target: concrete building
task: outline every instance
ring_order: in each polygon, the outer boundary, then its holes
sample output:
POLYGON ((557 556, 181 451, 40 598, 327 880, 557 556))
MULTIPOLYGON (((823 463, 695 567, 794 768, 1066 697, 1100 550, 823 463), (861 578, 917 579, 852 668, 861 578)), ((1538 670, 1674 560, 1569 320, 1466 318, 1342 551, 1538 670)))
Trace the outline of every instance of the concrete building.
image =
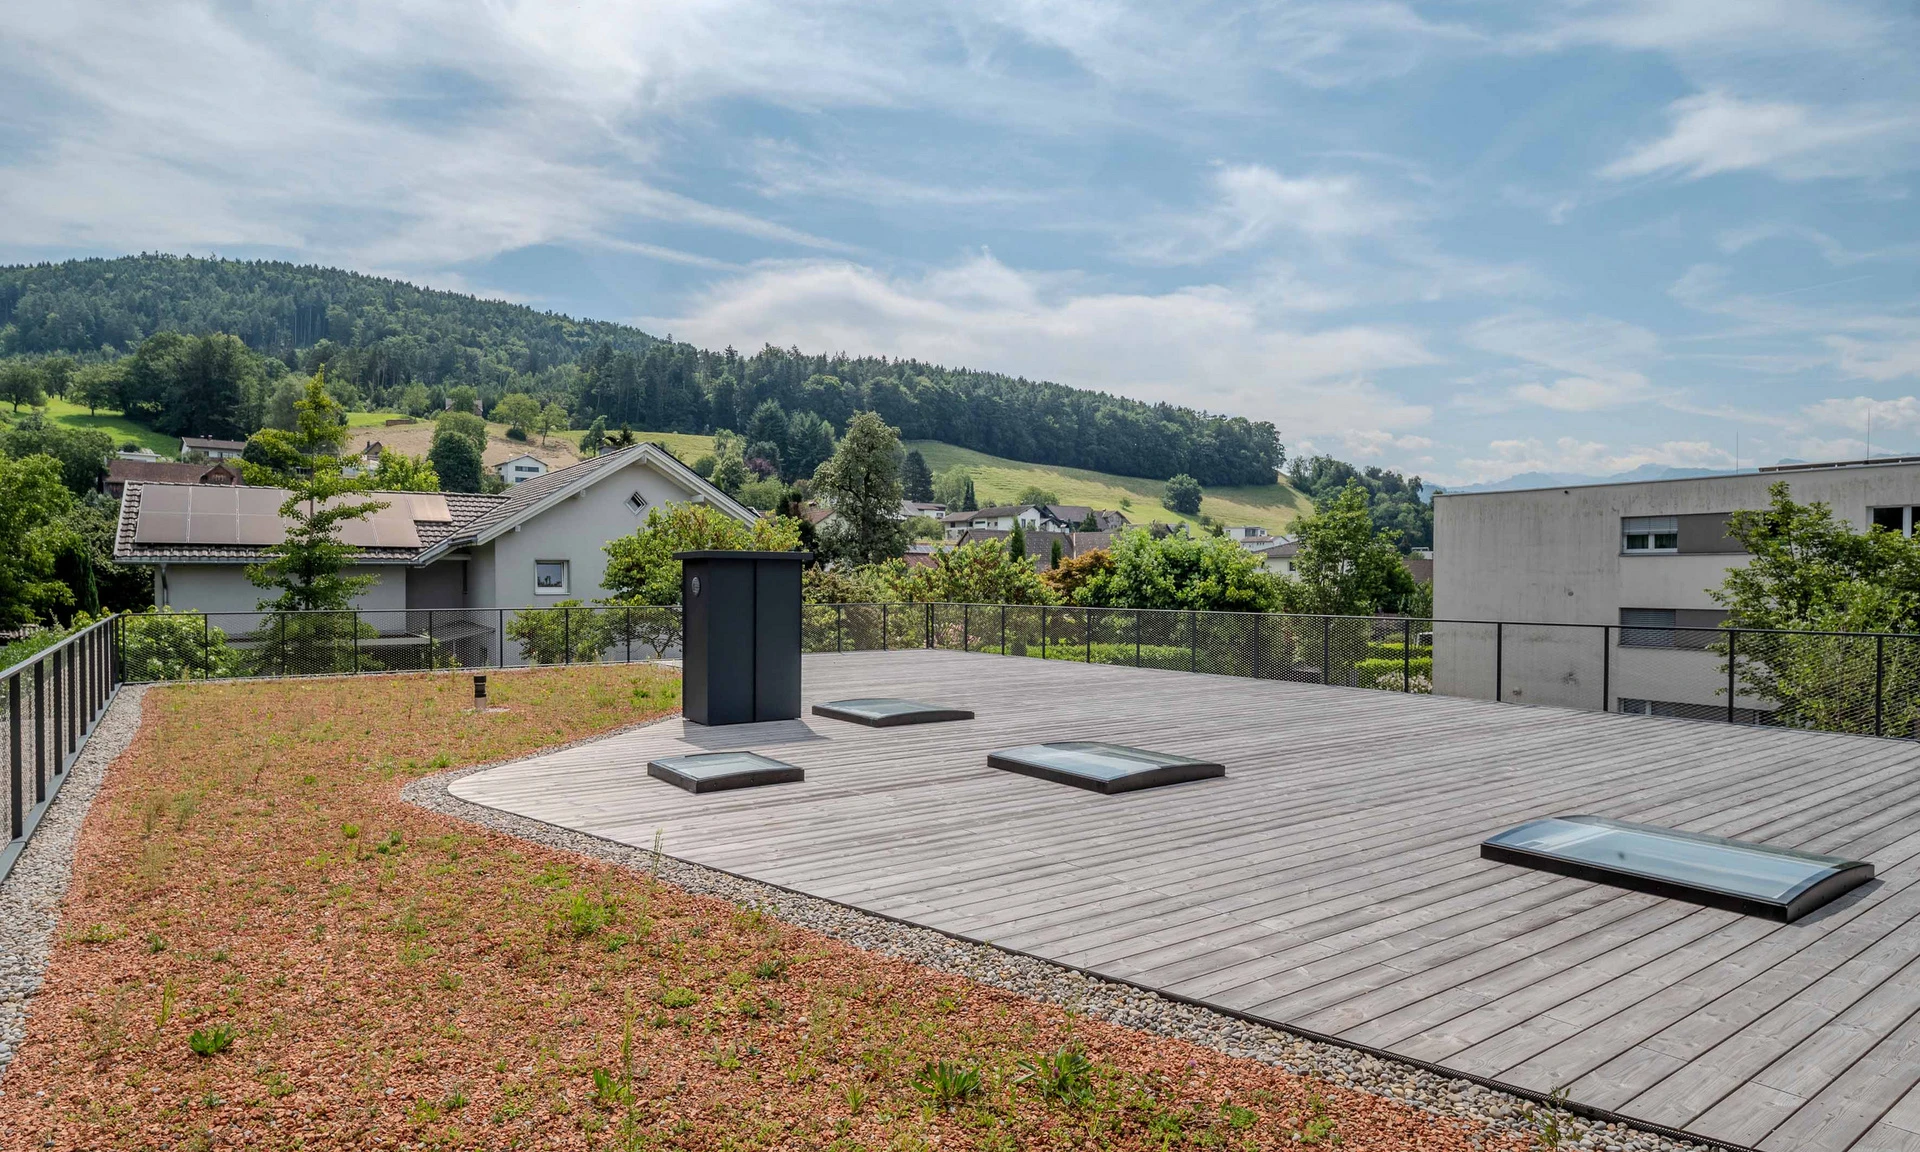
MULTIPOLYGON (((1912 534, 1920 505, 1920 458, 1902 458, 1853 463, 1775 466, 1748 474, 1516 491, 1435 495, 1435 618, 1511 622, 1497 633, 1491 625, 1435 624, 1434 688, 1437 693, 1490 698, 1497 694, 1510 701, 1593 707, 1604 697, 1612 710, 1665 715, 1723 715, 1727 707, 1724 656, 1707 649, 1719 639, 1706 629, 1718 628, 1725 615, 1710 595, 1730 569, 1747 563, 1743 547, 1724 533, 1730 512, 1766 507, 1770 485, 1785 481, 1797 502, 1823 502, 1858 531, 1875 524, 1912 534)), ((1741 693, 1733 699, 1736 717, 1757 718, 1769 704, 1741 693)))

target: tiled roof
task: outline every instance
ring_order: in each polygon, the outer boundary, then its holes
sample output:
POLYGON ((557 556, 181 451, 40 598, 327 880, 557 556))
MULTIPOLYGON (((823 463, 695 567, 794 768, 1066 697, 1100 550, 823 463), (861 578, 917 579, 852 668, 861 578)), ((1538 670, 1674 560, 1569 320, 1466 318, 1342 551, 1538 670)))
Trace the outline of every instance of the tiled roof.
MULTIPOLYGON (((136 481, 128 483, 122 499, 114 550, 115 560, 122 563, 198 562, 207 563, 257 563, 268 555, 264 547, 239 545, 139 544, 135 538, 140 507, 145 489, 170 485, 136 481)), ((392 548, 367 548, 356 554, 362 563, 407 563, 507 500, 502 495, 444 493, 453 523, 416 521, 414 526, 421 540, 420 549, 392 548)), ((369 493, 376 498, 382 493, 369 493)))
POLYGON ((244 442, 230 440, 195 437, 182 437, 182 445, 184 449, 220 449, 234 451, 239 451, 245 448, 244 442))
POLYGON ((116 458, 108 461, 106 480, 110 483, 137 481, 152 481, 196 484, 211 472, 233 473, 235 469, 221 462, 202 464, 129 460, 116 458))

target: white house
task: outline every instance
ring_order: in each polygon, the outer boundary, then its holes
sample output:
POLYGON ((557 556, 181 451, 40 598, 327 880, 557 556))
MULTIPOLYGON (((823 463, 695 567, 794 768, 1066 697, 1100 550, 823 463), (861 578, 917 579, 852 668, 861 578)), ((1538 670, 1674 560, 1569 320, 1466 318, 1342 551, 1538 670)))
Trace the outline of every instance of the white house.
POLYGON ((1258 552, 1282 543, 1270 535, 1263 526, 1229 526, 1222 529, 1224 537, 1235 542, 1241 547, 1251 552, 1258 552))
POLYGON ((237 459, 244 455, 245 443, 240 441, 195 437, 182 437, 182 454, 199 452, 210 460, 237 459))
MULTIPOLYGON (((658 447, 640 443, 522 483, 506 494, 377 493, 389 506, 372 517, 343 526, 341 539, 361 550, 349 574, 375 576, 375 583, 355 598, 355 608, 397 616, 425 609, 471 609, 491 620, 493 610, 602 598, 606 542, 636 530, 654 505, 702 501, 749 524, 754 515, 658 447)), ((252 614, 264 593, 245 578, 245 568, 265 558, 267 547, 285 536, 276 510, 287 494, 281 489, 134 482, 125 487, 115 546, 115 561, 153 569, 155 604, 185 611, 252 614)), ((249 627, 251 616, 216 617, 215 626, 249 627)), ((387 621, 377 616, 369 621, 384 631, 387 621)))
POLYGON ((1038 504, 1034 505, 997 506, 953 513, 940 517, 948 540, 953 541, 970 531, 993 531, 1010 532, 1017 521, 1024 532, 1042 531, 1064 533, 1079 532, 1089 516, 1094 518, 1097 531, 1114 532, 1128 527, 1129 521, 1122 512, 1078 506, 1038 504))
POLYGON ((509 487, 514 486, 549 473, 550 467, 547 462, 536 456, 529 454, 522 454, 493 465, 493 470, 498 473, 509 487))

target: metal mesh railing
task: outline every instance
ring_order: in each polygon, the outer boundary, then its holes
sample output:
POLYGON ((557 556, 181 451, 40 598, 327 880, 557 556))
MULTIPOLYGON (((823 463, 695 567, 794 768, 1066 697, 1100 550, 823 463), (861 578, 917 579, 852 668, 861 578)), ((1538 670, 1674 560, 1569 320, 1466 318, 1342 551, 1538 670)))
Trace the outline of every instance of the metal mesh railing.
POLYGON ((107 620, 85 628, 0 673, 0 724, 4 724, 4 772, 0 774, 6 836, 0 843, 0 880, 7 876, 39 823, 120 682, 116 673, 115 620, 107 620))
MULTIPOLYGON (((803 648, 816 653, 930 648, 1586 709, 1880 735, 1920 736, 1920 636, 1094 608, 1071 606, 865 603, 803 606, 803 648)), ((148 613, 117 618, 118 660, 127 680, 144 681, 512 667, 646 660, 679 655, 680 615, 671 607, 574 606, 509 609, 422 609, 321 613, 148 613)))

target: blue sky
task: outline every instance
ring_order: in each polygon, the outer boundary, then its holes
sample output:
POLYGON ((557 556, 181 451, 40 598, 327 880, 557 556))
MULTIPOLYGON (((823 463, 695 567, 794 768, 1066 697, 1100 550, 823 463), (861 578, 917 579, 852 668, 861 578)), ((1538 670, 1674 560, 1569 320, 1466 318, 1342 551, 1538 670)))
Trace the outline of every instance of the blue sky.
POLYGON ((15 260, 152 250, 315 260, 642 326, 708 346, 773 344, 923 357, 1274 420, 1291 452, 1316 449, 1460 484, 1532 469, 1608 472, 1650 463, 1716 467, 1759 461, 1859 454, 1871 418, 1875 450, 1920 448, 1920 9, 1811 0, 1416 5, 1368 0, 1218 6, 976 0, 908 5, 773 2, 235 5, 71 2, 13 6, 0 48, 0 258, 15 260))

